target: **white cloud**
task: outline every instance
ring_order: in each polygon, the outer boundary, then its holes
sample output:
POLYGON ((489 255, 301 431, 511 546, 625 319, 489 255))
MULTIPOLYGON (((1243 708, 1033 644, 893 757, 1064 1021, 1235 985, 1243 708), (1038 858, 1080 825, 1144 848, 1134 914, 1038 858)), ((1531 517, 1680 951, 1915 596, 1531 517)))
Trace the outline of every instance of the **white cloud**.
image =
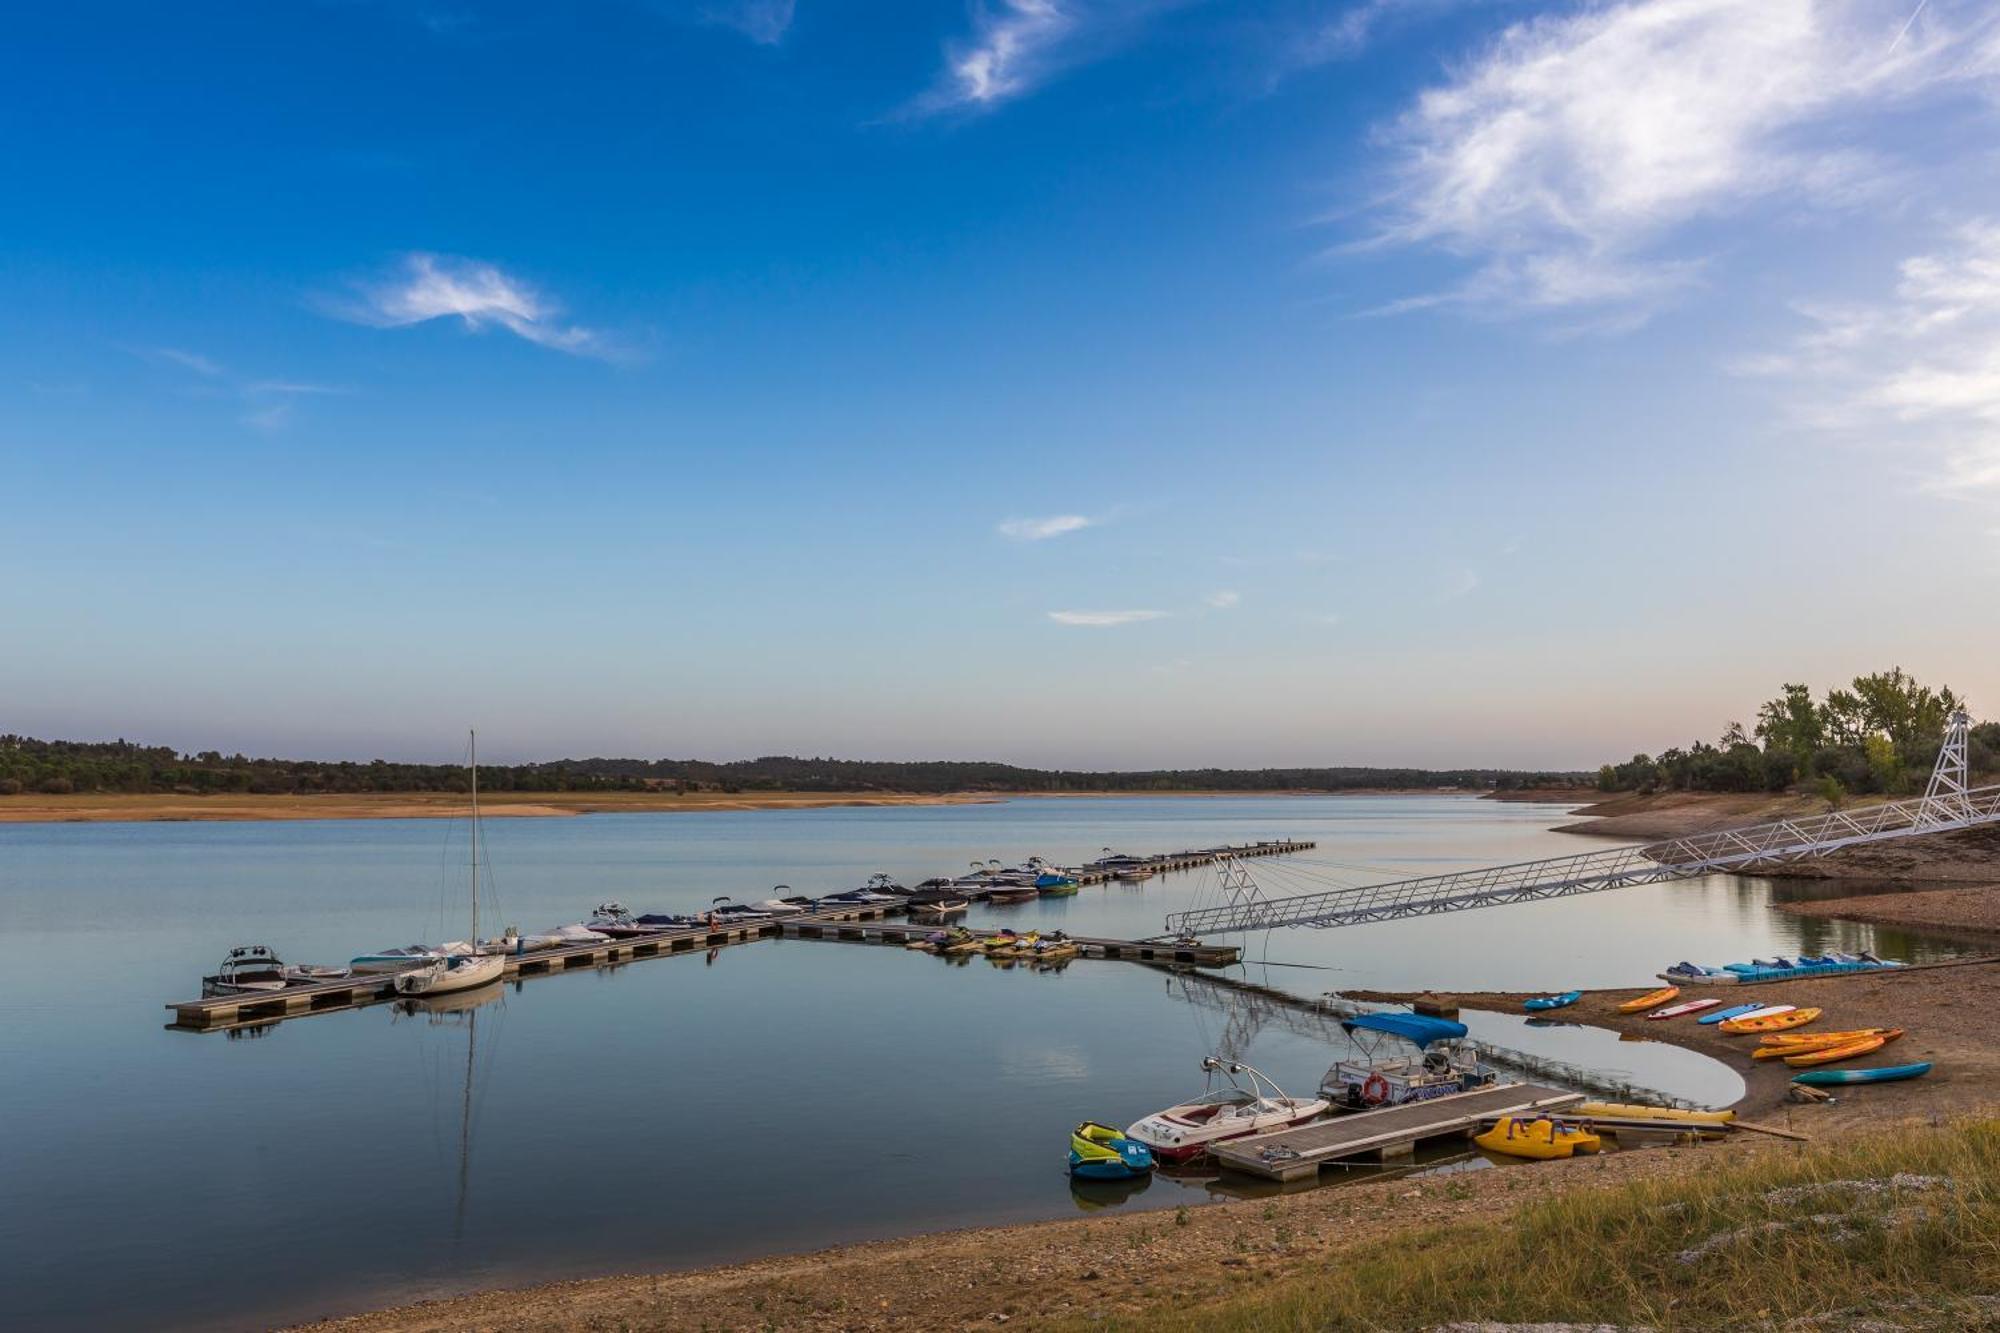
POLYGON ((156 348, 151 355, 209 378, 220 378, 226 372, 220 364, 207 356, 173 348, 156 348))
POLYGON ((559 308, 525 283, 484 262, 424 253, 407 255, 396 278, 364 287, 360 304, 336 307, 334 314, 379 327, 403 327, 442 318, 457 318, 471 331, 499 327, 539 345, 579 355, 615 357, 616 351, 600 332, 561 322, 559 308))
POLYGON ((1233 590, 1221 590, 1207 595, 1204 599, 1207 606, 1216 609, 1230 609, 1239 605, 1241 601, 1241 594, 1233 590))
POLYGON ((1049 619, 1064 625, 1099 627, 1118 626, 1161 619, 1166 617, 1167 613, 1155 610, 1123 610, 1101 611, 1061 610, 1048 612, 1049 619))
POLYGON ((1094 525, 1097 520, 1079 514, 1065 514, 1041 518, 1011 518, 1000 523, 996 529, 1000 534, 1017 540, 1030 541, 1044 540, 1081 530, 1094 525))
POLYGON ((706 12, 709 21, 737 30, 752 41, 764 45, 775 45, 781 41, 793 21, 795 10, 794 0, 735 0, 711 8, 706 12))
POLYGON ((1837 206, 1867 197, 1899 168, 1863 148, 1862 116, 1993 72, 1991 6, 1944 0, 1913 16, 1911 0, 1626 0, 1518 23, 1442 85, 1425 91, 1388 134, 1399 156, 1387 223, 1375 242, 1432 244, 1476 262, 1474 274, 1459 287, 1397 303, 1391 310, 1443 303, 1519 309, 1653 305, 1699 278, 1701 257, 1661 253, 1676 230, 1774 198, 1837 206))
POLYGON ((1448 573, 1443 580, 1441 595, 1446 600, 1456 600, 1467 596, 1478 589, 1483 583, 1482 575, 1475 569, 1463 568, 1448 573))
POLYGON ((1002 0, 997 9, 983 8, 976 14, 972 41, 947 51, 948 82, 942 97, 946 103, 984 107, 1022 92, 1041 77, 1050 53, 1075 26, 1075 17, 1054 0, 1002 0))
POLYGON ((244 413, 241 419, 244 424, 260 431, 275 432, 283 429, 290 424, 292 416, 292 404, 288 401, 282 401, 244 413))
POLYGON ((1978 219, 1957 227, 1945 245, 1901 262, 1894 298, 1869 304, 1807 306, 1800 311, 1814 326, 1782 354, 1760 358, 1740 369, 1790 379, 1798 390, 1796 414, 1801 424, 1833 435, 1917 450, 1913 465, 1932 490, 2000 496, 2000 219, 1978 219))
POLYGON ((937 84, 910 108, 917 113, 987 109, 1033 90, 1064 70, 1103 56, 1129 42, 1152 15, 1190 0, 983 0, 975 5, 970 36, 946 45, 944 67, 937 84))

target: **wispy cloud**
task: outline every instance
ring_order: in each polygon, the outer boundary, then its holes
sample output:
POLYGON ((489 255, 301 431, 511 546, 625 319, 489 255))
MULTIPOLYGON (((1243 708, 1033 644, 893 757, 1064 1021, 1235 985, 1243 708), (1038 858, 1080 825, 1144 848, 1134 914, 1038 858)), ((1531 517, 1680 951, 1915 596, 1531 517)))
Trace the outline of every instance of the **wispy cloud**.
POLYGON ((731 2, 712 5, 704 13, 708 21, 737 30, 752 41, 762 45, 776 45, 781 41, 791 25, 795 12, 795 0, 731 0, 731 2))
POLYGON ((599 331, 563 322, 561 308, 524 281, 481 261, 427 253, 407 254, 393 277, 361 285, 357 299, 330 304, 330 314, 375 327, 405 327, 444 318, 455 318, 471 331, 501 328, 535 344, 573 354, 617 360, 623 353, 599 331))
POLYGON ((218 378, 224 375, 224 368, 214 360, 206 356, 180 349, 163 347, 154 349, 149 354, 155 358, 181 367, 208 378, 218 378))
POLYGON ((1021 541, 1040 541, 1082 530, 1095 525, 1098 520, 1079 514, 1062 514, 1041 518, 1010 518, 998 524, 997 531, 1004 536, 1021 541))
POLYGON ((1456 600, 1466 597, 1483 585, 1483 577, 1478 571, 1470 568, 1463 568, 1447 572, 1443 578, 1440 596, 1445 600, 1456 600))
POLYGON ((918 114, 989 109, 1034 90, 1067 69, 1107 55, 1132 41, 1152 16, 1191 0, 981 0, 974 9, 970 34, 945 46, 944 67, 937 83, 908 109, 918 114))
POLYGON ((1168 613, 1156 610, 1108 610, 1104 611, 1058 610, 1048 612, 1048 617, 1057 623, 1073 626, 1102 627, 1119 626, 1166 618, 1168 613))
POLYGON ((1773 196, 1834 207, 1868 198, 1901 168, 1866 148, 1864 116, 1996 72, 1991 55, 1974 51, 1994 30, 1990 6, 1959 0, 1912 13, 1911 0, 1626 0, 1515 24, 1446 83, 1424 92, 1388 133, 1399 160, 1386 223, 1373 243, 1431 244, 1474 261, 1474 273, 1459 286, 1396 303, 1390 311, 1445 303, 1491 308, 1651 307, 1700 278, 1703 256, 1668 253, 1667 242, 1691 222, 1738 213, 1773 196))
POLYGON ((1796 418, 1806 427, 1861 441, 1888 441, 1919 454, 1911 463, 1930 489, 2000 498, 2000 219, 1985 218, 1961 224, 1941 247, 1903 260, 1893 298, 1873 303, 1801 307, 1812 327, 1780 354, 1755 359, 1739 369, 1788 379, 1797 389, 1796 418))
POLYGON ((291 423, 295 398, 306 395, 328 395, 346 392, 336 386, 286 379, 246 379, 215 358, 177 348, 140 349, 138 355, 185 370, 198 378, 188 391, 204 397, 234 397, 246 404, 239 419, 243 424, 264 432, 276 432, 291 423))
POLYGON ((1232 590, 1221 590, 1206 595, 1203 600, 1208 607, 1215 609, 1229 609, 1237 607, 1242 600, 1239 592, 1232 590))

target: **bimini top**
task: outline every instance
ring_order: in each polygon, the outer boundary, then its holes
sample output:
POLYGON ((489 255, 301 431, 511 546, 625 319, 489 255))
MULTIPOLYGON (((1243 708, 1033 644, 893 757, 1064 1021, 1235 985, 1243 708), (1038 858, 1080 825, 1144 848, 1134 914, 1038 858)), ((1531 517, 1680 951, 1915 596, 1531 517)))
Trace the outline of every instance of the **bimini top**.
POLYGON ((1463 1023, 1408 1013, 1374 1013, 1343 1020, 1341 1026, 1351 1035, 1358 1029, 1386 1033, 1409 1040, 1421 1048, 1439 1040, 1463 1038, 1469 1031, 1463 1023))

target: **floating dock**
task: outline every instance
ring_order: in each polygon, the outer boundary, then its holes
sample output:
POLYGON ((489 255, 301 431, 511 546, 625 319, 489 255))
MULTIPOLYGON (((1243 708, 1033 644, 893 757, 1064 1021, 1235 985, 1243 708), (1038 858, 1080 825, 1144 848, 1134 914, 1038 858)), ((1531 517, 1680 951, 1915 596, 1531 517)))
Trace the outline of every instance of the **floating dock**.
POLYGON ((1313 1177, 1323 1165, 1361 1159, 1378 1162, 1411 1155, 1420 1142, 1447 1137, 1467 1138, 1498 1116, 1565 1110, 1586 1101, 1584 1095, 1532 1084, 1509 1084, 1315 1122, 1299 1128, 1216 1144, 1209 1152, 1223 1169, 1282 1182, 1313 1177))
MULTIPOLYGON (((712 928, 700 927, 508 955, 503 975, 510 980, 620 964, 641 959, 698 953, 759 940, 783 938, 853 940, 901 944, 939 928, 889 921, 906 909, 901 901, 853 905, 712 928)), ((348 1010, 395 999, 394 973, 375 973, 287 986, 282 991, 233 993, 167 1003, 175 1029, 205 1031, 241 1029, 295 1017, 348 1010)), ((1152 873, 1198 868, 1224 860, 1289 854, 1313 849, 1311 841, 1268 840, 1096 863, 1061 872, 1081 884, 1101 884, 1137 870, 1152 873)), ((1241 952, 1233 946, 1075 937, 1081 957, 1218 968, 1237 962, 1241 952)), ((998 929, 982 929, 974 934, 995 935, 998 929)))
MULTIPOLYGON (((1138 941, 1064 934, 1067 942, 1077 945, 1081 957, 1131 961, 1160 965, 1227 967, 1239 961, 1241 951, 1237 947, 1173 941, 1146 940, 1138 941)), ((777 922, 784 937, 903 945, 951 927, 907 922, 825 922, 813 917, 794 917, 777 922)), ((992 939, 1004 933, 996 927, 967 928, 971 934, 982 939, 992 939)))

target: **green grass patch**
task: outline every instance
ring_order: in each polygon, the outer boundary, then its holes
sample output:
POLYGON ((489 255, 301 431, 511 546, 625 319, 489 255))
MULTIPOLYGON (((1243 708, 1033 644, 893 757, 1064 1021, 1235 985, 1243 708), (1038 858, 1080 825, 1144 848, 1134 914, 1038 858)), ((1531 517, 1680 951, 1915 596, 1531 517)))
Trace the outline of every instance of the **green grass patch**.
POLYGON ((1733 1164, 1719 1154, 1680 1175, 1594 1188, 1583 1175, 1572 1190, 1524 1205, 1505 1219, 1414 1229, 1309 1261, 1242 1294, 1208 1305, 1103 1322, 1092 1327, 1232 1333, 1421 1328, 1460 1320, 1600 1322, 1672 1329, 1755 1328, 1818 1318, 1834 1329, 1866 1312, 1911 1327, 2000 1327, 2000 1308, 1975 1298, 2000 1294, 2000 1120, 1984 1119, 1939 1127, 1893 1126, 1877 1141, 1845 1141, 1733 1164))

